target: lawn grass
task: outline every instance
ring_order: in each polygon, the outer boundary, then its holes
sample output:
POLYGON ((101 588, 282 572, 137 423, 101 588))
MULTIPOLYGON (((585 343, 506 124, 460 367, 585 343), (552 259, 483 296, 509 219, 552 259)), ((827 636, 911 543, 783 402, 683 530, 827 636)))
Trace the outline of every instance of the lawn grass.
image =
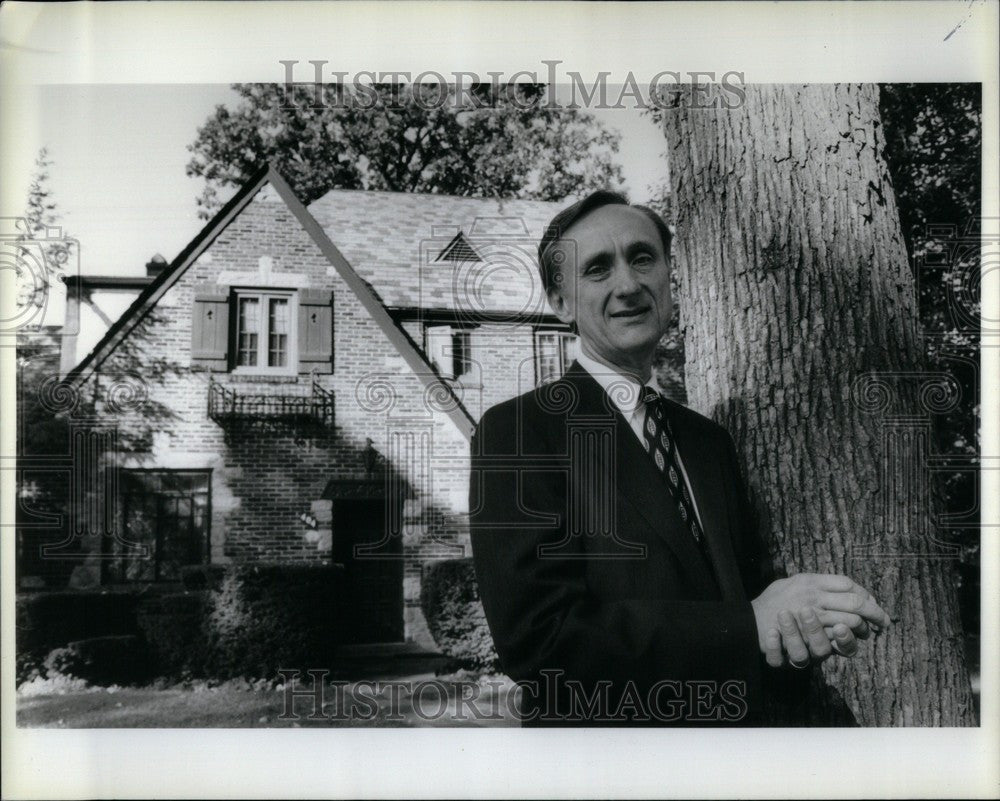
POLYGON ((311 689, 310 683, 296 687, 300 694, 294 698, 283 687, 255 686, 242 682, 226 682, 213 687, 204 682, 164 687, 103 688, 53 684, 49 692, 44 682, 19 690, 17 702, 17 726, 25 727, 96 728, 184 728, 312 727, 518 726, 518 721, 511 713, 513 684, 503 677, 434 677, 434 673, 399 676, 394 687, 368 682, 325 683, 320 711, 315 708, 315 696, 301 694, 311 689))

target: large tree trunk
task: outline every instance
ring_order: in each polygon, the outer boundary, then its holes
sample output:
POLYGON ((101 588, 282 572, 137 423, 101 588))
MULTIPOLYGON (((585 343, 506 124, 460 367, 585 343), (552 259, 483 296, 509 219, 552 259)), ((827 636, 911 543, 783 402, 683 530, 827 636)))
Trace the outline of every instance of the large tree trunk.
POLYGON ((926 466, 932 414, 954 401, 948 377, 924 372, 914 283, 907 261, 893 192, 882 155, 877 86, 818 85, 810 86, 747 86, 745 104, 732 110, 691 108, 690 93, 664 115, 678 238, 676 250, 689 403, 730 429, 736 440, 778 573, 844 572, 870 591, 894 619, 893 628, 864 645, 855 659, 832 658, 825 663, 802 723, 844 722, 845 716, 862 725, 974 725, 975 715, 963 650, 954 575, 954 551, 935 537, 932 482, 926 466))

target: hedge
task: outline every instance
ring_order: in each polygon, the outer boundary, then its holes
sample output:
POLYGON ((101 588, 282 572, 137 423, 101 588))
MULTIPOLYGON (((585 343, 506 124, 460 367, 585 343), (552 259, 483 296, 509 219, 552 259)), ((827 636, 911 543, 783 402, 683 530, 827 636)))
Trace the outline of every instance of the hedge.
POLYGON ((280 669, 332 668, 342 629, 340 616, 339 569, 329 566, 266 564, 227 565, 225 570, 205 573, 205 580, 184 580, 188 586, 208 586, 213 588, 167 595, 145 601, 139 609, 139 623, 158 671, 167 676, 274 678, 280 669))
POLYGON ((207 642, 207 673, 216 677, 272 678, 281 669, 305 670, 333 667, 342 632, 339 569, 332 566, 258 564, 236 565, 227 570, 218 590, 210 593, 206 611, 204 630, 207 642))
POLYGON ((421 605, 431 634, 442 652, 461 662, 463 666, 472 669, 494 671, 499 669, 499 663, 479 596, 472 558, 434 561, 425 565, 421 585, 421 605))
POLYGON ((188 675, 201 676, 206 674, 208 659, 207 638, 205 632, 205 619, 209 601, 209 591, 166 594, 144 600, 137 609, 137 621, 156 672, 161 675, 174 677, 188 675))
POLYGON ((17 684, 42 673, 59 672, 84 678, 95 683, 125 683, 147 674, 180 677, 229 678, 274 678, 279 669, 333 668, 343 629, 340 568, 328 565, 242 564, 195 571, 185 576, 184 585, 203 589, 140 596, 131 592, 103 593, 64 592, 22 596, 17 599, 17 684), (109 635, 127 636, 133 639, 110 640, 109 635))
POLYGON ((65 591, 17 595, 15 601, 16 637, 15 646, 18 684, 44 671, 44 660, 52 649, 66 646, 71 642, 111 635, 137 635, 136 609, 139 599, 136 592, 65 591))
POLYGON ((50 651, 44 662, 46 672, 84 679, 93 684, 105 685, 138 683, 150 677, 150 666, 145 645, 141 638, 135 635, 112 635, 71 642, 64 648, 57 648, 50 651))

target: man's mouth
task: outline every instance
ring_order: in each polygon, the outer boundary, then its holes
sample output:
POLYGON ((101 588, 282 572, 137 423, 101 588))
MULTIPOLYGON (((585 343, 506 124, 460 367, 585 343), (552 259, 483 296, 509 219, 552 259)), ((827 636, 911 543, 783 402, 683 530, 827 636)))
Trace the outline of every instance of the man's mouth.
POLYGON ((612 318, 623 319, 629 319, 639 317, 650 311, 651 307, 647 305, 643 305, 615 312, 610 315, 612 318))

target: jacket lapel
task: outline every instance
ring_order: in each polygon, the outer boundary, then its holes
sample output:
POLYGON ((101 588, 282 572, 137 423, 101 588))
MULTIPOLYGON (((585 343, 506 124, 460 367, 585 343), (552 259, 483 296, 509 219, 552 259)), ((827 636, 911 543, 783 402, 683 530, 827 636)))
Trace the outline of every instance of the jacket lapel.
MULTIPOLYGON (((682 564, 693 586, 711 587, 715 582, 694 541, 684 525, 664 483, 663 476, 658 472, 627 421, 596 380, 575 361, 563 377, 576 387, 578 401, 571 415, 578 419, 606 420, 610 414, 614 416, 614 475, 618 497, 631 506, 647 523, 648 527, 668 545, 682 564)), ((634 539, 626 532, 620 532, 621 539, 628 541, 634 539)), ((717 558, 712 551, 713 561, 717 558)))
POLYGON ((721 593, 724 600, 744 600, 745 594, 732 545, 731 534, 725 503, 727 494, 720 463, 717 459, 704 457, 704 449, 693 439, 691 430, 679 418, 675 403, 668 401, 665 405, 684 468, 689 480, 701 520, 707 548, 712 560, 721 593))

